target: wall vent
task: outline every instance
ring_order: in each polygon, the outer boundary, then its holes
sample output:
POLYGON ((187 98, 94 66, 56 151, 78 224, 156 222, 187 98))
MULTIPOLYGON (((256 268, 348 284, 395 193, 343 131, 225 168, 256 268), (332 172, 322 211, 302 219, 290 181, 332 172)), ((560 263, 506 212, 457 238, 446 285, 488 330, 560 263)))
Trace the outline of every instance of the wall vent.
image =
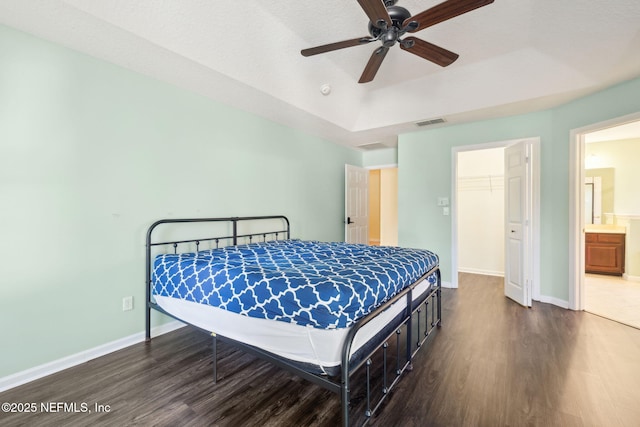
POLYGON ((364 150, 375 150, 379 149, 390 148, 386 145, 378 142, 374 143, 370 143, 359 145, 358 148, 360 148, 364 150))
POLYGON ((417 122, 416 125, 420 127, 427 126, 444 123, 446 122, 445 119, 441 118, 436 118, 438 119, 424 120, 426 121, 417 122))

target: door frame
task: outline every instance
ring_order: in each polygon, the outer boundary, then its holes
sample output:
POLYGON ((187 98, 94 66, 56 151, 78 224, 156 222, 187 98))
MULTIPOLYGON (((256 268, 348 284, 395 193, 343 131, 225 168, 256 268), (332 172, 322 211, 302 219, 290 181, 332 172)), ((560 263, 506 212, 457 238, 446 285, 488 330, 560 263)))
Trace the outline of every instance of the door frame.
MULTIPOLYGON (((396 163, 394 164, 386 164, 377 166, 375 165, 370 165, 363 168, 367 169, 371 172, 376 170, 380 171, 388 169, 398 169, 398 164, 396 163)), ((398 231, 397 229, 399 224, 396 218, 395 228, 396 227, 395 241, 397 242, 398 235, 398 231)), ((396 197, 399 192, 399 187, 396 187, 396 197)), ((369 236, 371 236, 371 229, 369 229, 369 236)), ((380 207, 379 205, 380 208, 382 204, 382 200, 380 200, 380 207)), ((371 212, 369 212, 369 217, 371 217, 371 212)), ((396 207, 397 209, 397 205, 396 203, 396 207)))
MULTIPOLYGON (((392 163, 390 164, 377 165, 359 166, 355 166, 357 167, 371 171, 372 170, 377 170, 394 168, 398 168, 398 163, 392 163)), ((345 164, 345 195, 344 199, 345 207, 345 220, 344 218, 345 226, 345 241, 347 241, 347 233, 346 214, 347 206, 348 200, 347 202, 348 195, 346 192, 346 184, 347 178, 346 173, 346 166, 349 164, 345 164)), ((368 193, 368 188, 366 192, 368 193)), ((355 165, 350 165, 353 166, 355 165)), ((368 194, 367 196, 368 199, 368 194)))
POLYGON ((532 260, 531 271, 532 275, 531 292, 532 300, 540 301, 540 137, 522 138, 463 146, 452 147, 451 206, 451 234, 452 238, 451 245, 452 250, 451 257, 452 274, 451 283, 451 288, 458 288, 458 227, 457 186, 458 152, 473 151, 495 148, 503 148, 523 140, 530 141, 532 145, 532 159, 531 163, 532 173, 532 215, 531 222, 532 244, 532 260))
POLYGON ((583 311, 584 307, 585 252, 584 221, 584 193, 583 188, 585 177, 585 138, 586 134, 640 120, 640 112, 633 113, 570 130, 569 201, 569 283, 569 309, 583 311))

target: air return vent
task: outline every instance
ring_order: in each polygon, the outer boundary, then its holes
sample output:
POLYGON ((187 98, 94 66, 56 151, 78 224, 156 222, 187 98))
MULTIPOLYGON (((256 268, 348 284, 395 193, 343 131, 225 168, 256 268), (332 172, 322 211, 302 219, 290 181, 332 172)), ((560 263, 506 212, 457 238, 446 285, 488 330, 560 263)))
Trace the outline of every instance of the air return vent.
POLYGON ((379 149, 390 148, 386 145, 378 142, 374 143, 369 143, 357 146, 360 148, 364 150, 375 150, 379 149))
POLYGON ((427 126, 444 123, 447 122, 442 118, 436 118, 438 119, 424 120, 426 121, 417 122, 416 125, 420 127, 427 126))

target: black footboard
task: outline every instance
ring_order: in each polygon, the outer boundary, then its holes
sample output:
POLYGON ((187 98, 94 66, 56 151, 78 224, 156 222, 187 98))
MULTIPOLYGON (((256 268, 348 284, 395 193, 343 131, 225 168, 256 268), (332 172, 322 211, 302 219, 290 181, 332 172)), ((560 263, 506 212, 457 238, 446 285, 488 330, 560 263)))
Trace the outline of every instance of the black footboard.
MULTIPOLYGON (((389 391, 396 385, 405 371, 411 370, 413 357, 435 329, 441 326, 441 281, 439 268, 436 266, 411 285, 351 327, 344 342, 341 365, 335 376, 312 373, 300 364, 253 346, 208 331, 213 337, 213 379, 217 380, 216 357, 217 340, 229 343, 340 395, 341 401, 342 425, 350 426, 351 382, 356 376, 366 382, 359 406, 364 408, 360 421, 365 424, 389 395, 389 391), (402 304, 402 312, 396 316, 371 339, 357 351, 352 353, 354 339, 362 328, 394 304, 402 304), (372 377, 374 368, 382 373, 376 377, 375 386, 372 377), (424 280, 430 280, 430 286, 421 285, 424 280)), ((151 308, 175 318, 158 306, 152 299, 152 247, 167 246, 176 253, 185 251, 179 249, 186 245, 197 250, 204 244, 217 247, 260 241, 284 239, 290 239, 290 224, 285 216, 265 216, 261 217, 242 217, 195 219, 169 219, 158 221, 150 227, 147 234, 146 281, 146 340, 151 340, 151 308), (202 225, 213 223, 227 224, 229 233, 218 234, 214 237, 194 238, 178 238, 168 232, 169 239, 156 238, 154 233, 162 224, 195 223, 202 225), (264 230, 241 230, 239 224, 251 221, 263 222, 267 220, 278 221, 285 226, 264 230)))
POLYGON ((398 382, 404 372, 413 368, 412 364, 413 358, 434 330, 441 326, 441 280, 439 268, 435 266, 412 285, 354 325, 350 331, 343 347, 341 381, 342 417, 344 426, 349 426, 350 386, 350 381, 355 371, 364 366, 366 371, 366 395, 365 413, 366 419, 372 416, 387 397, 389 392, 398 382), (383 330, 392 332, 379 334, 368 346, 371 350, 366 354, 349 357, 352 343, 359 330, 394 303, 405 299, 405 308, 403 313, 395 318, 393 322, 383 330), (382 351, 382 356, 378 358, 382 374, 381 390, 380 397, 372 404, 371 376, 372 364, 372 358, 375 353, 382 351), (397 353, 395 359, 396 364, 392 378, 388 378, 387 370, 389 342, 395 339, 395 348, 397 353), (414 291, 419 284, 435 274, 436 283, 414 299, 414 291), (399 354, 402 347, 401 342, 402 328, 405 328, 404 335, 404 355, 399 354), (429 305, 431 305, 431 316, 429 316, 429 305))

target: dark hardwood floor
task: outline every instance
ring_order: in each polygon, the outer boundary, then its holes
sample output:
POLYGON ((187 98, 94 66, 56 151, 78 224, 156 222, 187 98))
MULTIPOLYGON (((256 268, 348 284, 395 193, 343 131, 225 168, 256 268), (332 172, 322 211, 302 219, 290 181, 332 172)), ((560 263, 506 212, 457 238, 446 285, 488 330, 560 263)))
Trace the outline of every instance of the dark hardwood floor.
MULTIPOLYGON (((640 331, 587 313, 569 311, 547 304, 535 303, 531 309, 522 308, 504 297, 501 279, 461 273, 460 289, 443 289, 443 325, 416 357, 413 370, 405 376, 370 424, 378 426, 640 426, 640 331)), ((189 327, 167 334, 0 394, 0 402, 37 403, 37 413, 0 413, 0 426, 99 425, 218 426, 332 426, 340 423, 338 396, 220 343, 219 383, 211 382, 211 353, 209 336, 189 327), (77 412, 41 413, 40 403, 77 403, 77 412), (103 412, 96 412, 96 404, 103 405, 103 412), (91 412, 83 412, 83 402, 91 412)))

